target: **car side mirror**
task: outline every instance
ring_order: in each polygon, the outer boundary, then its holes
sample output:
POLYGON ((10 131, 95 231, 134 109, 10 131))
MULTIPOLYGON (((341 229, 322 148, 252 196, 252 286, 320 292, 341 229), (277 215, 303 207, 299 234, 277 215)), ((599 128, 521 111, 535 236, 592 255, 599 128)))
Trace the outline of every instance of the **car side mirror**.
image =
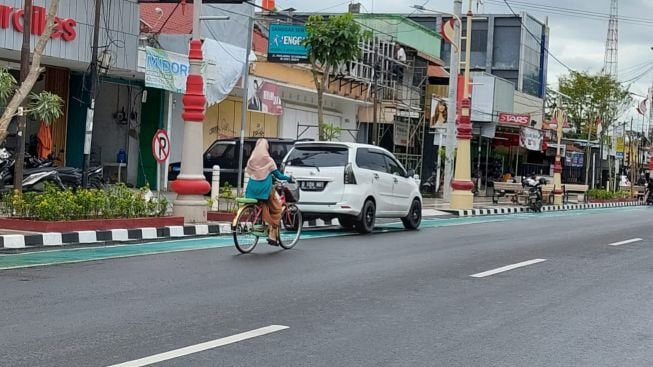
POLYGON ((409 169, 407 172, 406 176, 407 178, 414 177, 415 175, 415 170, 413 169, 409 169))

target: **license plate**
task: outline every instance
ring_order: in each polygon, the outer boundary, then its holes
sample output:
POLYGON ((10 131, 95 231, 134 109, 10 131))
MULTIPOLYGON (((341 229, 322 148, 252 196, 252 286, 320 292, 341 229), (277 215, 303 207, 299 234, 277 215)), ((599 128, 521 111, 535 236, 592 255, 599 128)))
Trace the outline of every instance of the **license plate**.
POLYGON ((325 185, 325 183, 320 181, 302 181, 301 184, 301 189, 306 190, 320 190, 324 189, 325 185))

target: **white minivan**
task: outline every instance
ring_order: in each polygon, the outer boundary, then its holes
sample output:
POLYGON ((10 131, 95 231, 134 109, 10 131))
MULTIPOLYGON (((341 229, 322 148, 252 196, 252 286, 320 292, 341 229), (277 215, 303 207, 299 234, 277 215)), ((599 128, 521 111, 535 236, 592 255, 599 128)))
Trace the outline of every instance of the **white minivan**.
POLYGON ((413 172, 408 172, 389 151, 376 146, 353 143, 329 142, 308 142, 297 142, 285 157, 283 166, 286 174, 293 176, 298 183, 301 191, 298 205, 305 217, 328 219, 337 218, 343 227, 357 230, 361 233, 368 233, 373 230, 376 218, 401 218, 406 229, 417 229, 421 223, 422 213, 422 198, 413 172))

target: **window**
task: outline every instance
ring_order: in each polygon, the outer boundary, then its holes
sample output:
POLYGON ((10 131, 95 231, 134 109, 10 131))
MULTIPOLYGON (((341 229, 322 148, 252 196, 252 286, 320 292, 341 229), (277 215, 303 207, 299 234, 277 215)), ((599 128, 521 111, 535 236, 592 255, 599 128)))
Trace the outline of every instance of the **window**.
POLYGON ((235 153, 233 147, 236 146, 232 143, 216 143, 207 151, 207 155, 210 155, 210 159, 213 160, 217 160, 215 159, 221 158, 227 154, 231 154, 235 153))
POLYGON ((208 150, 206 158, 211 165, 218 165, 222 168, 235 168, 237 165, 237 152, 235 143, 221 142, 223 143, 216 143, 208 150))
POLYGON ((270 146, 270 155, 279 166, 286 155, 288 151, 292 146, 292 143, 278 142, 276 143, 271 141, 270 146))
POLYGON ((357 152, 356 163, 358 167, 375 171, 379 172, 388 173, 388 168, 386 162, 385 156, 382 152, 369 149, 360 148, 357 152))
POLYGON ((294 148, 287 160, 287 165, 290 166, 327 167, 343 167, 347 165, 348 161, 348 148, 340 146, 327 146, 322 145, 318 146, 299 146, 294 148))
POLYGON ((387 161, 388 173, 389 173, 403 177, 405 177, 407 173, 406 172, 404 168, 395 159, 388 155, 385 155, 386 161, 387 161))

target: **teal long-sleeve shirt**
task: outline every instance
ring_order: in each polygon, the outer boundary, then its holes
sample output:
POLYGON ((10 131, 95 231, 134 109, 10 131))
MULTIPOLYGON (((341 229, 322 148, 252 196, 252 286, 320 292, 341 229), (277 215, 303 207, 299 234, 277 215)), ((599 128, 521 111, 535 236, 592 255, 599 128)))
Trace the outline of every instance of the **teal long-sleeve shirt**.
POLYGON ((273 182, 272 177, 273 176, 279 180, 288 181, 290 178, 284 175, 278 170, 275 170, 264 179, 262 180, 256 180, 250 179, 246 189, 245 196, 246 198, 260 200, 268 200, 270 193, 272 189, 273 182))

